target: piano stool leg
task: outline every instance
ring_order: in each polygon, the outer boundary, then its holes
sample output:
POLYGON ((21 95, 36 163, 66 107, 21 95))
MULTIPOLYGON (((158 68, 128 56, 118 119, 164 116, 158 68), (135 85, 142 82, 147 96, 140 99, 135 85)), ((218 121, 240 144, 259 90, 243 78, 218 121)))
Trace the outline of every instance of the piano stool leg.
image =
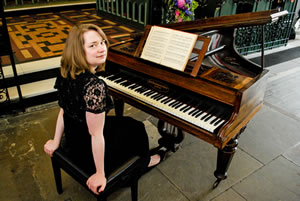
POLYGON ((120 99, 114 98, 114 100, 115 112, 116 116, 123 116, 124 106, 124 101, 120 99))
POLYGON ((131 195, 132 201, 138 201, 138 177, 136 176, 137 177, 133 179, 131 186, 131 195))
POLYGON ((61 194, 63 192, 62 187, 61 172, 61 170, 59 166, 53 157, 51 158, 53 170, 55 179, 56 187, 58 194, 61 194))

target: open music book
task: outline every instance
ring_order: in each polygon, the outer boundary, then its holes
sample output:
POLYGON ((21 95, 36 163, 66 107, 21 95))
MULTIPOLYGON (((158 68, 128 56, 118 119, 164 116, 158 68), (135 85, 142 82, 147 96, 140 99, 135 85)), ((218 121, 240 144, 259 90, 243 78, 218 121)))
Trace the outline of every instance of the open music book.
POLYGON ((180 71, 184 71, 186 65, 189 59, 198 37, 198 34, 189 33, 185 32, 157 26, 152 26, 145 43, 141 56, 142 59, 148 60, 180 71))

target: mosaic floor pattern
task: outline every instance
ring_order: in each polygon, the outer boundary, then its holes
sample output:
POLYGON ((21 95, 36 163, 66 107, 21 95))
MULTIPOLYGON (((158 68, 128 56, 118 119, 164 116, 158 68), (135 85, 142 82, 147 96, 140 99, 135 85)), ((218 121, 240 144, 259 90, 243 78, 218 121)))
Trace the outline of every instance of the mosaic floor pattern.
MULTIPOLYGON (((72 26, 78 23, 91 23, 99 25, 107 35, 111 44, 129 39, 130 33, 137 31, 130 27, 100 16, 97 16, 95 7, 88 9, 72 10, 56 12, 52 12, 30 15, 31 14, 14 17, 6 17, 9 33, 11 40, 12 48, 15 54, 15 62, 20 63, 52 57, 61 55, 67 35, 72 26)), ((3 65, 9 64, 9 60, 7 56, 2 62, 3 65)))

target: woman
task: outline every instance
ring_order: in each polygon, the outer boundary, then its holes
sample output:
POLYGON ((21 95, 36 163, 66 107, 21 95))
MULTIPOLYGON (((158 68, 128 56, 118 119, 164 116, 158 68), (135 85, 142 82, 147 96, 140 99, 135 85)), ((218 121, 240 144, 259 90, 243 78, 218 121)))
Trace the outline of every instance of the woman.
MULTIPOLYGON (((105 82, 93 74, 97 71, 103 70, 107 55, 109 44, 106 36, 102 30, 97 26, 92 24, 81 24, 73 27, 68 36, 61 59, 61 63, 60 74, 57 79, 54 87, 58 90, 60 111, 59 110, 54 138, 46 142, 44 146, 44 150, 50 157, 59 146, 63 133, 65 133, 65 140, 71 156, 78 163, 85 164, 86 171, 92 173, 86 184, 96 195, 104 190, 106 185, 106 177, 112 170, 120 165, 133 155, 148 156, 149 152, 149 146, 147 134, 143 124, 128 117, 110 117, 105 115, 113 106, 112 100, 108 94, 108 90, 105 82)), ((161 151, 149 157, 149 170, 159 163, 166 152, 161 151)))

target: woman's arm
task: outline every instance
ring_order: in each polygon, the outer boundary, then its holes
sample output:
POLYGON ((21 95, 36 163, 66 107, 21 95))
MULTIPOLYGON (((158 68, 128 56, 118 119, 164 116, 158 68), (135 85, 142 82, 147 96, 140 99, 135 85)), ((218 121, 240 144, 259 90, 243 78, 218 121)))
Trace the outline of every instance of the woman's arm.
POLYGON ((59 147, 62 135, 64 131, 64 123, 63 116, 64 112, 62 108, 61 108, 59 112, 56 124, 56 128, 55 132, 54 139, 49 140, 45 143, 44 147, 44 151, 50 156, 52 157, 54 151, 59 147))
POLYGON ((105 145, 103 133, 105 118, 105 112, 99 113, 101 114, 96 114, 88 112, 86 112, 86 119, 90 135, 91 135, 92 150, 94 161, 96 168, 96 173, 91 176, 90 177, 87 181, 87 185, 91 191, 92 190, 95 194, 98 194, 104 190, 106 185, 106 179, 104 169, 104 155, 105 145), (100 186, 99 190, 96 189, 100 186))

